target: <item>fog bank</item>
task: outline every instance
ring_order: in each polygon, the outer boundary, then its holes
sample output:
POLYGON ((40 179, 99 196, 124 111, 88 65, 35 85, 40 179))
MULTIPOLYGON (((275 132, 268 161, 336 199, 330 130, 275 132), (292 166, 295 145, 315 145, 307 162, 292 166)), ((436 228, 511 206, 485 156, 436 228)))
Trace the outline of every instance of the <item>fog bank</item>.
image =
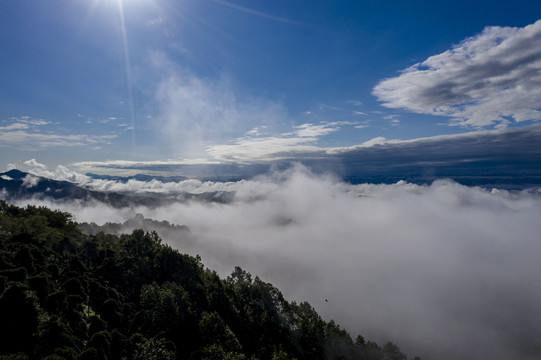
MULTIPOLYGON (((541 283, 537 280, 541 270, 541 249, 541 198, 537 191, 509 192, 466 187, 450 181, 438 181, 429 186, 420 186, 401 182, 391 185, 350 185, 342 183, 331 176, 315 176, 305 169, 297 167, 288 171, 227 185, 237 191, 234 200, 228 204, 192 202, 157 208, 109 209, 100 204, 74 203, 62 205, 60 209, 74 213, 77 221, 122 222, 139 213, 149 218, 189 226, 191 233, 163 232, 164 241, 183 252, 201 255, 205 265, 226 276, 238 265, 276 286, 291 300, 307 300, 327 319, 333 319, 348 329, 353 337, 359 334, 379 342, 390 340, 399 344, 406 353, 428 359, 532 359, 541 357, 541 347, 537 334, 541 333, 541 283)), ((45 204, 57 208, 61 205, 45 204)))

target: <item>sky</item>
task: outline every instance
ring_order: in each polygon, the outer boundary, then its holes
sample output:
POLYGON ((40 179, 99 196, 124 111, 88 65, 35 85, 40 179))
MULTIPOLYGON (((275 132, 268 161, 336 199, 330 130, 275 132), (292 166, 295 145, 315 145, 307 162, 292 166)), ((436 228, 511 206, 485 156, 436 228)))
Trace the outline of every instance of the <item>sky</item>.
POLYGON ((339 1, 135 0, 42 0, 0 2, 0 167, 11 168, 32 159, 51 167, 65 165, 82 172, 113 173, 161 172, 170 174, 207 175, 201 166, 214 167, 212 174, 223 172, 242 173, 242 167, 285 161, 302 161, 352 174, 354 168, 372 169, 367 163, 402 165, 404 148, 418 155, 408 162, 422 167, 429 163, 443 163, 440 156, 426 158, 426 144, 449 156, 444 161, 455 164, 487 156, 478 152, 497 144, 497 158, 532 159, 540 163, 541 77, 541 4, 537 1, 406 1, 339 1), (529 139, 525 142, 516 141, 517 131, 529 139))

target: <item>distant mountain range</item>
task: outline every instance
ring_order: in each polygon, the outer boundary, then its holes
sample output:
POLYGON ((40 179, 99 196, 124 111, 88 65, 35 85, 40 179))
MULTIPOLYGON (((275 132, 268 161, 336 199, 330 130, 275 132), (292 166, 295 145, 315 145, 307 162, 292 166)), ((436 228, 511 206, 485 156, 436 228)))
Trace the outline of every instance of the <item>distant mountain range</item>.
MULTIPOLYGON (((200 193, 181 192, 173 195, 155 194, 147 193, 143 194, 100 191, 66 181, 55 180, 14 169, 0 174, 0 199, 11 201, 30 199, 46 200, 58 202, 69 201, 100 202, 116 208, 143 206, 154 208, 175 202, 197 201, 204 202, 228 203, 233 200, 235 193, 226 191, 216 191, 200 193)), ((541 176, 534 174, 517 174, 513 176, 447 176, 455 181, 468 186, 480 186, 486 188, 497 188, 511 190, 518 190, 541 187, 541 176)), ((352 176, 342 179, 353 184, 364 183, 394 183, 401 180, 419 184, 428 184, 443 176, 405 176, 401 177, 391 176, 381 176, 361 177, 352 176)), ((124 183, 132 179, 145 182, 157 180, 163 183, 182 181, 188 179, 182 176, 165 177, 140 174, 128 177, 86 174, 95 179, 111 180, 124 183)))
POLYGON ((135 174, 137 175, 122 177, 124 176, 102 175, 91 173, 86 173, 85 175, 94 179, 111 180, 120 182, 125 183, 131 180, 136 180, 145 182, 155 180, 165 183, 172 182, 178 182, 189 179, 188 177, 180 176, 157 176, 142 174, 135 174))
MULTIPOLYGON (((155 196, 145 195, 122 194, 113 192, 104 192, 92 190, 66 181, 60 181, 38 176, 18 170, 14 169, 0 174, 0 198, 7 200, 12 200, 29 199, 33 198, 41 200, 64 201, 78 200, 81 201, 97 201, 118 208, 137 206, 157 207, 168 203, 182 201, 196 201, 225 203, 230 202, 233 198, 234 194, 230 192, 210 192, 197 194, 187 193, 183 193, 173 197, 167 198, 155 196)), ((146 182, 152 178, 148 179, 145 177, 146 182)), ((123 181, 118 178, 117 181, 123 181)))

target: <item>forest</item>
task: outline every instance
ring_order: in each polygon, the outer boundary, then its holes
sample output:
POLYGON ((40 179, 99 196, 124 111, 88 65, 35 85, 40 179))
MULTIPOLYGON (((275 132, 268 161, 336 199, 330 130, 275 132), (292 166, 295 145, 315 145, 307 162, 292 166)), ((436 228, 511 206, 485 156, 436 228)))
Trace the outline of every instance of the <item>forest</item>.
POLYGON ((226 359, 232 360, 253 359, 331 359, 406 360, 407 356, 392 342, 379 345, 358 335, 354 339, 334 321, 325 321, 308 302, 287 301, 276 287, 238 267, 225 279, 203 265, 200 258, 183 254, 163 243, 157 233, 135 230, 130 234, 114 235, 101 232, 91 236, 81 231, 71 214, 36 206, 19 207, 0 201, 0 359, 36 359, 59 360, 66 359, 203 360, 226 359))

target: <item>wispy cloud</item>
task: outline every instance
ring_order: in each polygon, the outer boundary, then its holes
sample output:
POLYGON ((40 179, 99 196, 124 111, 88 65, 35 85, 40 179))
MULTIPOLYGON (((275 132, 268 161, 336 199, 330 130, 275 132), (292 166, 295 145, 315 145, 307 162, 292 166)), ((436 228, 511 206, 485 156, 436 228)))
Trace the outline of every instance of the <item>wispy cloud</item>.
POLYGON ((15 130, 28 129, 29 127, 29 125, 21 122, 17 122, 6 126, 0 126, 0 131, 11 131, 15 130))
POLYGON ((212 0, 213 2, 248 14, 253 15, 274 21, 294 25, 303 25, 302 23, 285 18, 258 11, 245 7, 223 0, 212 0))
POLYGON ((8 120, 3 122, 10 122, 11 124, 4 126, 0 126, 0 131, 5 131, 3 132, 9 131, 27 129, 50 124, 50 122, 40 119, 33 118, 29 116, 22 116, 18 117, 13 117, 8 120))
POLYGON ((263 137, 247 136, 237 139, 231 144, 222 144, 210 146, 206 152, 215 159, 222 161, 247 162, 268 161, 293 158, 298 156, 301 157, 306 154, 325 151, 317 145, 319 138, 341 129, 342 126, 358 124, 356 122, 340 121, 334 122, 323 122, 318 124, 306 123, 301 125, 295 126, 293 132, 272 136, 263 137))
POLYGON ((29 150, 34 150, 62 146, 76 146, 93 145, 101 143, 108 143, 113 139, 117 137, 117 135, 63 134, 56 133, 49 126, 51 122, 40 119, 36 119, 26 116, 16 118, 10 118, 11 124, 0 127, 0 147, 13 146, 19 146, 20 149, 29 150))
POLYGON ((123 174, 122 170, 125 170, 124 174, 130 174, 134 171, 168 171, 162 169, 173 169, 176 167, 180 167, 190 165, 202 165, 206 166, 219 164, 219 162, 215 160, 211 160, 203 158, 191 158, 193 159, 171 160, 160 160, 142 161, 120 160, 87 161, 76 162, 71 165, 83 172, 96 172, 100 173, 105 170, 110 172, 113 170, 120 170, 113 172, 117 174, 123 174))
POLYGON ((10 131, 12 132, 0 133, 0 146, 4 146, 14 144, 19 144, 26 149, 33 149, 54 147, 61 146, 81 146, 99 143, 107 143, 118 136, 116 135, 103 135, 99 136, 89 135, 63 135, 47 134, 31 133, 23 131, 10 131))
POLYGON ((352 111, 353 114, 358 115, 368 115, 364 112, 358 111, 352 111))
POLYGON ((503 126, 528 120, 541 120, 540 104, 541 100, 541 20, 523 28, 501 27, 488 27, 480 34, 465 40, 451 49, 440 54, 430 57, 424 61, 404 70, 399 76, 383 80, 374 88, 373 93, 388 108, 401 108, 419 113, 451 117, 451 125, 482 127, 492 125, 503 126))
POLYGON ((394 114, 390 114, 392 115, 387 115, 383 116, 383 119, 388 120, 389 120, 391 126, 397 126, 400 124, 400 120, 398 119, 398 115, 394 114))
POLYGON ((244 138, 238 139, 232 144, 215 145, 208 148, 206 152, 215 159, 222 161, 228 161, 244 163, 244 162, 267 161, 290 158, 296 154, 301 154, 311 152, 321 151, 321 149, 313 144, 317 141, 317 137, 298 137, 274 137, 252 138, 244 138))
POLYGON ((341 129, 336 125, 340 125, 337 123, 324 123, 315 125, 310 123, 306 123, 295 127, 297 128, 296 132, 297 136, 304 137, 318 137, 323 136, 341 129))
POLYGON ((262 128, 262 126, 275 127, 285 122, 289 117, 286 109, 282 104, 251 96, 240 96, 227 78, 223 77, 217 80, 203 79, 195 76, 190 72, 176 67, 164 54, 156 53, 153 57, 154 67, 167 74, 159 85, 156 92, 156 100, 161 114, 152 122, 158 127, 163 129, 162 137, 173 149, 175 153, 181 153, 188 157, 202 155, 204 148, 203 143, 214 142, 222 142, 227 139, 236 138, 257 127, 262 128))

